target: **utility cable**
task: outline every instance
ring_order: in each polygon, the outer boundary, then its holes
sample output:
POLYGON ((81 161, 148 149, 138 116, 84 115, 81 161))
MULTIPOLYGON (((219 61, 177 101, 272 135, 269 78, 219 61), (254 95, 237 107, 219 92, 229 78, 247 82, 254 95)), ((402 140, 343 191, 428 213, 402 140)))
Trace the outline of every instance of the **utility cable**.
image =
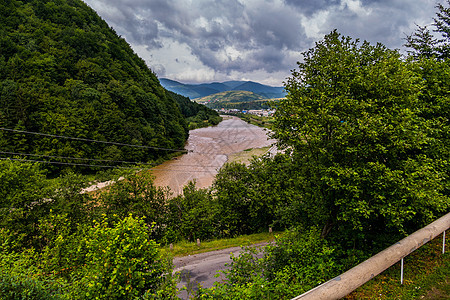
POLYGON ((123 146, 142 148, 157 150, 165 151, 184 152, 188 152, 188 150, 182 149, 172 149, 168 148, 156 147, 140 145, 127 144, 123 143, 104 141, 96 140, 83 138, 73 137, 58 135, 26 131, 22 130, 18 130, 6 128, 1 128, 0 126, 0 130, 19 133, 29 134, 59 138, 89 142, 94 142, 114 145, 123 146))
MULTIPOLYGON (((152 167, 155 167, 159 165, 154 163, 135 162, 116 160, 93 159, 86 158, 68 157, 60 156, 44 155, 27 153, 23 153, 4 151, 0 151, 0 154, 12 155, 17 156, 43 157, 48 158, 63 159, 76 160, 95 161, 102 162, 119 163, 123 163, 139 165, 148 165, 152 167)), ((208 165, 204 165, 180 164, 175 165, 178 167, 194 167, 213 168, 217 168, 220 166, 208 165)))
POLYGON ((94 161, 101 162, 120 163, 133 164, 148 165, 155 166, 155 164, 139 162, 135 162, 116 160, 96 159, 83 158, 58 156, 46 155, 37 154, 23 153, 12 152, 4 151, 0 151, 0 154, 4 154, 20 156, 26 156, 43 157, 47 158, 64 159, 75 160, 94 161))
POLYGON ((140 169, 142 168, 134 167, 129 167, 105 165, 94 165, 88 164, 74 163, 56 162, 52 161, 36 160, 23 159, 15 158, 6 158, 0 157, 0 160, 7 160, 18 161, 31 162, 44 163, 62 165, 81 166, 90 167, 109 168, 113 168, 132 169, 140 169))
MULTIPOLYGON (((0 160, 4 160, 19 161, 25 162, 42 163, 60 165, 81 166, 95 168, 97 167, 102 168, 114 168, 127 169, 131 169, 148 170, 155 171, 158 169, 152 168, 148 168, 136 166, 134 167, 117 166, 107 165, 97 165, 77 163, 58 162, 54 161, 39 160, 35 160, 15 158, 10 158, 0 157, 0 160)), ((213 170, 184 170, 168 169, 164 169, 164 171, 169 171, 183 173, 209 173, 213 170)), ((219 168, 216 166, 212 166, 209 168, 219 168)))

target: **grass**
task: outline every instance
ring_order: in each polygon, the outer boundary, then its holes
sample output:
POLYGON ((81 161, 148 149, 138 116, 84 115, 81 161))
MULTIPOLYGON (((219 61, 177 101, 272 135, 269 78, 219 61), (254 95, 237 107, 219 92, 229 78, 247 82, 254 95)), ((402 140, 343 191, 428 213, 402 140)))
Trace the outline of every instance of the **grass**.
POLYGON ((404 258, 404 282, 401 286, 400 279, 400 262, 385 271, 350 294, 344 299, 378 299, 382 300, 395 299, 402 299, 406 300, 413 299, 450 299, 450 250, 447 243, 446 253, 442 255, 442 234, 432 241, 417 250, 410 255, 404 258))
POLYGON ((249 164, 251 160, 254 156, 259 157, 267 153, 268 151, 271 147, 269 145, 268 147, 256 148, 252 148, 248 149, 229 155, 227 162, 229 163, 231 162, 235 162, 240 163, 249 164))
POLYGON ((168 245, 161 247, 160 250, 164 256, 170 255, 171 256, 183 256, 190 255, 234 247, 246 246, 260 243, 265 242, 269 242, 274 240, 274 234, 278 235, 281 233, 270 233, 260 233, 240 236, 235 238, 224 239, 220 239, 208 241, 201 241, 200 246, 198 246, 196 242, 183 241, 173 244, 173 250, 170 250, 170 246, 168 245))
POLYGON ((267 117, 259 116, 248 114, 238 114, 237 116, 248 123, 261 127, 262 127, 270 129, 272 128, 272 125, 275 119, 272 117, 267 117))

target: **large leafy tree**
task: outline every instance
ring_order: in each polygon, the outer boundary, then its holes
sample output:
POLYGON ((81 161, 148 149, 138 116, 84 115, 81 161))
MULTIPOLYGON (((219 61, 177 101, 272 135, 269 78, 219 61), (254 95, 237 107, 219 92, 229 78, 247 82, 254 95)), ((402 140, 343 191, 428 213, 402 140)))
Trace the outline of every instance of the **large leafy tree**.
POLYGON ((407 62, 402 61, 399 52, 388 49, 380 44, 374 45, 342 36, 334 30, 304 54, 304 61, 298 63, 299 70, 294 70, 286 82, 287 98, 279 103, 276 115, 275 135, 280 145, 291 152, 292 163, 296 165, 300 178, 304 178, 302 193, 295 205, 296 209, 303 212, 301 221, 307 224, 315 224, 322 227, 322 236, 338 236, 353 240, 379 239, 381 235, 405 233, 430 220, 448 207, 448 198, 443 194, 445 177, 435 160, 427 156, 423 150, 434 140, 427 135, 427 123, 418 114, 419 101, 418 96, 423 84, 407 62))

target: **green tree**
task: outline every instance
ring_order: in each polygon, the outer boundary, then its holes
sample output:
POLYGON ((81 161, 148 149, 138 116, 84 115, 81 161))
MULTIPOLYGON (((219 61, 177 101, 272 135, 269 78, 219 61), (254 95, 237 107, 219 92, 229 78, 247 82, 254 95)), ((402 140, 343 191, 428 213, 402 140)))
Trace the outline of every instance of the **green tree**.
MULTIPOLYGON (((441 57, 446 58, 450 58, 450 7, 445 7, 442 3, 438 3, 435 7, 439 10, 436 14, 436 18, 434 18, 434 24, 432 24, 436 27, 436 31, 442 35, 442 39, 439 42, 441 43, 438 47, 438 51, 441 57)), ((447 0, 447 5, 450 5, 450 0, 447 0)))
MULTIPOLYGON (((412 49, 408 52, 416 58, 422 57, 423 58, 429 58, 434 57, 440 59, 450 58, 450 7, 445 7, 441 2, 436 5, 437 11, 433 24, 434 30, 439 36, 435 37, 426 26, 417 25, 417 31, 406 37, 406 41, 405 46, 412 49)), ((445 1, 450 6, 450 0, 445 1)))
POLYGON ((197 189, 194 181, 189 183, 183 189, 183 194, 168 200, 170 221, 169 222, 166 237, 167 242, 182 239, 193 241, 198 238, 202 240, 219 236, 219 228, 220 218, 218 212, 217 203, 208 189, 197 189))
POLYGON ((432 58, 438 54, 436 49, 438 41, 426 26, 421 26, 417 25, 417 30, 412 34, 406 37, 406 41, 405 46, 412 49, 407 51, 414 57, 417 58, 421 57, 432 58))
POLYGON ((37 233, 37 226, 39 219, 45 215, 49 209, 49 201, 45 198, 50 194, 49 186, 45 178, 45 172, 40 168, 38 164, 24 163, 7 160, 0 160, 0 227, 11 231, 16 236, 17 240, 23 242, 23 245, 28 245, 32 243, 37 233))
POLYGON ((126 179, 116 182, 109 190, 101 195, 99 200, 102 206, 100 209, 104 211, 110 218, 122 219, 130 214, 141 217, 145 217, 146 224, 155 224, 152 231, 152 237, 160 239, 163 235, 165 226, 167 222, 168 213, 167 200, 169 194, 168 190, 163 188, 154 186, 153 181, 153 177, 150 172, 141 172, 143 173, 130 175, 126 179))
POLYGON ((381 232, 384 236, 412 231, 448 209, 448 197, 443 195, 445 175, 432 158, 427 157, 422 149, 433 140, 427 135, 427 124, 418 115, 419 100, 417 96, 422 87, 420 79, 407 62, 402 61, 398 52, 388 49, 380 44, 373 46, 368 43, 341 36, 337 31, 333 31, 304 54, 304 61, 298 64, 299 70, 294 70, 291 77, 286 81, 287 98, 279 103, 275 117, 274 131, 280 145, 289 151, 303 181, 302 195, 296 207, 307 212, 307 224, 315 224, 322 228, 322 236, 330 235, 349 241, 380 240, 381 232))

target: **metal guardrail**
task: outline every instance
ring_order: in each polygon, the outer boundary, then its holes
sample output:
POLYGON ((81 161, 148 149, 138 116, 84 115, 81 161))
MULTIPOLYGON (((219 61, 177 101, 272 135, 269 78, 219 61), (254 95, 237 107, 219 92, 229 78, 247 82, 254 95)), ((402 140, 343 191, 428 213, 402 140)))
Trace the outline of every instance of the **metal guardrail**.
POLYGON ((303 294, 292 299, 293 300, 316 300, 341 299, 353 291, 357 288, 387 269, 411 253, 444 232, 444 239, 443 252, 445 252, 445 231, 450 228, 450 213, 447 214, 425 227, 419 230, 379 253, 344 273, 303 294))

